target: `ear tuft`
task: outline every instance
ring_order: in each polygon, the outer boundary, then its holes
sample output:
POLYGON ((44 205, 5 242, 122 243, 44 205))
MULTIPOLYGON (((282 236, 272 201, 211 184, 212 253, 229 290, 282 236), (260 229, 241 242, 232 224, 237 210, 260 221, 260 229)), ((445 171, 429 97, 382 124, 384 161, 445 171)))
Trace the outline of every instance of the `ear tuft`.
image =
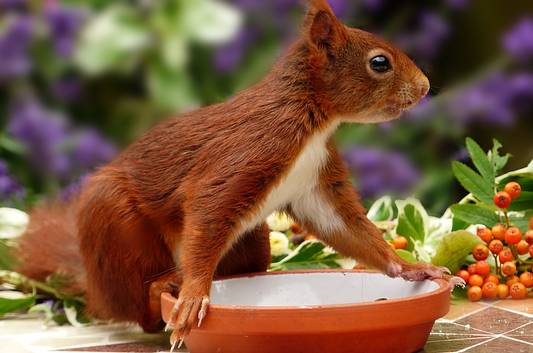
POLYGON ((335 16, 328 4, 325 0, 308 0, 310 7, 308 8, 306 17, 304 21, 304 29, 308 32, 309 40, 318 47, 326 45, 332 47, 336 47, 342 45, 346 38, 345 28, 335 16))

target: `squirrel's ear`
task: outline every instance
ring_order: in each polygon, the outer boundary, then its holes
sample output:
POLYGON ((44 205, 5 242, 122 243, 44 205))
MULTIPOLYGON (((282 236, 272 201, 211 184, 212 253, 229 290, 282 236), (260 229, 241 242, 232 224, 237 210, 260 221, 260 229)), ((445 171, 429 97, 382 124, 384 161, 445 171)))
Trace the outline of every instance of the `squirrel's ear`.
POLYGON ((338 47, 345 43, 347 34, 343 25, 335 16, 328 4, 325 0, 308 0, 310 5, 304 20, 304 31, 307 32, 310 42, 317 46, 321 46, 326 45, 332 47, 338 47))

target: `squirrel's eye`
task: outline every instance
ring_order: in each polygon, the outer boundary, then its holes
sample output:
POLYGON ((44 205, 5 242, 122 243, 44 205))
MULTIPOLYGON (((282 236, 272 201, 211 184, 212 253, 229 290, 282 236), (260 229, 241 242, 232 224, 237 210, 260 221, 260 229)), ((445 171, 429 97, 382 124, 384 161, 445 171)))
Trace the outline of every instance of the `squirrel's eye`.
POLYGON ((389 59, 386 57, 381 55, 375 57, 371 59, 370 64, 371 68, 375 71, 380 73, 384 72, 389 71, 391 67, 389 59))

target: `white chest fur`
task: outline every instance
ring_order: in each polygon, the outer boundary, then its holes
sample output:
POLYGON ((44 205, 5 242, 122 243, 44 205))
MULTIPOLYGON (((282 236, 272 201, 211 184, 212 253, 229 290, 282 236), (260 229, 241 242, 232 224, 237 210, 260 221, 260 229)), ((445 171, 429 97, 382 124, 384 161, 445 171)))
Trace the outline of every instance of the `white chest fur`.
POLYGON ((259 206, 251 220, 244 221, 241 226, 241 234, 255 227, 274 211, 284 207, 289 204, 296 206, 295 213, 303 213, 309 202, 303 200, 307 200, 321 208, 323 201, 317 201, 315 189, 318 183, 319 176, 328 158, 328 151, 326 147, 327 142, 337 128, 339 124, 331 124, 325 131, 315 134, 307 143, 300 153, 297 159, 289 171, 269 193, 264 201, 259 206))

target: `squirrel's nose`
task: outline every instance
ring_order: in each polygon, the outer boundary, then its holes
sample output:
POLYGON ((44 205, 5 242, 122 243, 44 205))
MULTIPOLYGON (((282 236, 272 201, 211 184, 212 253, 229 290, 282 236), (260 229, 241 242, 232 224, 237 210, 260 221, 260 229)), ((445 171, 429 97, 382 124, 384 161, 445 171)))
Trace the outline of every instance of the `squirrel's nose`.
POLYGON ((429 91, 430 87, 430 85, 429 81, 426 76, 422 74, 418 79, 417 81, 417 85, 419 86, 421 94, 421 98, 425 97, 429 91))

